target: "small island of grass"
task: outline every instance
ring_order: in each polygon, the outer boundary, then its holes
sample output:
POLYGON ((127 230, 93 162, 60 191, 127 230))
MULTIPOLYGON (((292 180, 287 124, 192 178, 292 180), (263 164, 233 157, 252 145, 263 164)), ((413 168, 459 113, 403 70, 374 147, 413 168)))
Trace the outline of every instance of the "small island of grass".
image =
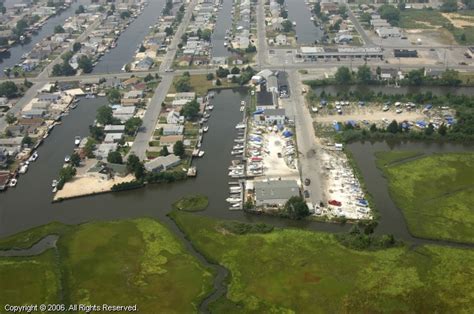
POLYGON ((196 195, 192 195, 186 196, 180 199, 173 204, 173 206, 175 209, 192 212, 205 210, 208 206, 209 202, 207 196, 199 194, 194 194, 196 195))
POLYGON ((419 237, 474 243, 474 212, 472 206, 474 202, 474 188, 472 178, 474 178, 474 153, 458 153, 436 154, 416 159, 406 158, 406 154, 393 152, 382 152, 377 154, 377 164, 387 178, 391 196, 398 207, 402 210, 411 233, 419 237))

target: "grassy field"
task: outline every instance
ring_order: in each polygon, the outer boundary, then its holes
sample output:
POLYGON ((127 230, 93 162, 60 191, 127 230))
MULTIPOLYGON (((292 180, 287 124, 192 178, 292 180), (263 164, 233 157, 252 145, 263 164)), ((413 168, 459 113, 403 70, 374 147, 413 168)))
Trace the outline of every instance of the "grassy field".
POLYGON ((231 273, 227 295, 211 305, 214 313, 281 313, 285 312, 308 313, 366 313, 389 312, 407 313, 425 312, 468 313, 474 305, 474 251, 433 246, 421 246, 411 249, 404 246, 385 250, 366 252, 351 250, 340 245, 333 235, 292 229, 280 229, 267 233, 252 233, 237 235, 228 230, 222 222, 193 214, 174 211, 173 217, 199 250, 210 259, 226 267, 231 273))
MULTIPOLYGON (((31 258, 0 258, 0 287, 3 291, 0 295, 0 309, 5 304, 18 300, 17 304, 49 302, 99 304, 137 304, 140 311, 144 313, 153 313, 157 308, 164 313, 195 313, 200 302, 212 289, 212 273, 201 265, 196 258, 190 255, 170 231, 157 221, 150 219, 137 219, 114 222, 98 222, 68 227, 62 230, 58 244, 58 251, 50 250, 39 256, 31 258), (58 299, 58 282, 63 282, 63 299, 58 299), (53 259, 57 251, 59 255, 59 260, 53 259)), ((34 234, 42 234, 36 230, 34 234)))
POLYGON ((24 304, 37 304, 48 303, 52 304, 59 303, 60 287, 60 277, 56 265, 55 251, 51 249, 38 256, 17 258, 11 257, 5 258, 0 258, 0 306, 2 314, 5 304, 19 305, 24 304))
POLYGON ((190 211, 201 211, 207 208, 209 203, 208 198, 208 196, 196 194, 198 195, 194 195, 186 196, 175 202, 173 205, 174 208, 179 210, 190 211))
MULTIPOLYGON (((398 207, 402 209, 410 230, 414 235, 427 238, 442 239, 463 242, 474 242, 474 209, 472 205, 474 201, 474 154, 453 154, 434 155, 410 161, 399 163, 382 168, 388 179, 391 195, 398 207)), ((396 158, 393 152, 384 152, 377 155, 380 161, 396 158)))
POLYGON ((436 10, 426 9, 407 9, 400 12, 400 20, 399 24, 401 28, 412 29, 430 29, 438 26, 441 27, 447 23, 449 23, 449 20, 442 16, 440 12, 436 10))
MULTIPOLYGON (((190 75, 190 83, 193 91, 199 96, 205 96, 210 89, 228 88, 233 87, 237 87, 240 85, 229 82, 226 78, 220 78, 222 85, 218 86, 214 86, 211 80, 207 80, 206 75, 202 74, 203 75, 190 75)), ((173 83, 168 93, 176 93, 176 90, 173 83)), ((175 76, 174 82, 178 80, 180 76, 175 76)))

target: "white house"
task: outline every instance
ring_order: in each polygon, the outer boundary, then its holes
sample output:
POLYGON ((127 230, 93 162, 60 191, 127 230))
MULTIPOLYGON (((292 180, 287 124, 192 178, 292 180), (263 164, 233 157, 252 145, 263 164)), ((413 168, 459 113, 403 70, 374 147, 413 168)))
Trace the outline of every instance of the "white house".
POLYGON ((174 110, 171 110, 168 114, 166 120, 168 124, 180 124, 184 123, 184 117, 179 115, 179 113, 174 110))

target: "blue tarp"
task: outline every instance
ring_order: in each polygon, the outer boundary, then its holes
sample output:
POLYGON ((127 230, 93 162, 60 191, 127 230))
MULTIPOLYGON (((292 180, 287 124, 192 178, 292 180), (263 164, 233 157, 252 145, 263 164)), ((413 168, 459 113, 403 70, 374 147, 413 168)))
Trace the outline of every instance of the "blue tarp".
POLYGON ((336 131, 340 131, 341 127, 339 123, 335 123, 334 126, 334 128, 336 131))
POLYGON ((284 137, 290 137, 294 134, 292 132, 287 130, 288 131, 284 131, 283 134, 284 137))
POLYGON ((264 110, 258 110, 254 112, 253 115, 262 114, 263 114, 264 110))
POLYGON ((431 109, 432 107, 432 105, 431 104, 427 104, 425 107, 425 109, 431 109))

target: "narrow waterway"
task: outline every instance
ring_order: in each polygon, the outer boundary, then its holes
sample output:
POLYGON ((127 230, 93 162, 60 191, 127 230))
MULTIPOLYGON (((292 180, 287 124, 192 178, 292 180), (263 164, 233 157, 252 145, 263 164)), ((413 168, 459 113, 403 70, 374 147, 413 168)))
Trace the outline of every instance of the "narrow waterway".
POLYGON ((418 244, 441 244, 464 247, 474 247, 473 245, 456 244, 448 241, 428 240, 417 238, 410 234, 405 218, 401 210, 395 204, 391 198, 389 192, 388 183, 381 170, 377 168, 375 153, 381 151, 399 150, 404 151, 415 151, 424 153, 426 155, 437 153, 456 152, 473 152, 473 146, 460 144, 429 142, 377 142, 373 143, 367 142, 358 142, 347 145, 351 152, 363 176, 367 188, 374 200, 377 209, 380 213, 380 218, 376 233, 381 234, 393 234, 396 238, 406 240, 418 244))
POLYGON ((320 43, 323 36, 323 31, 316 27, 311 19, 311 13, 305 1, 301 0, 287 0, 285 1, 288 12, 288 19, 293 22, 296 22, 296 26, 294 28, 298 37, 297 43, 301 45, 306 44, 314 44, 316 40, 320 43))
POLYGON ((4 76, 4 69, 13 67, 15 65, 21 62, 21 57, 26 53, 30 52, 33 47, 39 42, 45 38, 54 34, 54 27, 58 25, 63 25, 66 19, 74 15, 76 10, 80 4, 84 5, 91 2, 84 0, 78 0, 77 2, 73 2, 71 6, 67 9, 60 13, 48 19, 47 21, 37 33, 30 38, 22 45, 17 45, 9 49, 9 54, 0 59, 0 76, 4 76))
POLYGON ((160 16, 166 0, 149 0, 147 5, 139 16, 134 20, 130 24, 120 35, 117 41, 117 46, 102 57, 98 63, 94 68, 93 73, 113 73, 120 72, 124 65, 132 61, 135 53, 145 37, 150 31, 149 27, 155 24, 160 16))
POLYGON ((225 41, 226 30, 231 29, 232 25, 232 14, 233 0, 222 0, 222 6, 219 11, 215 27, 213 31, 212 40, 212 57, 227 57, 233 54, 224 46, 225 41))

